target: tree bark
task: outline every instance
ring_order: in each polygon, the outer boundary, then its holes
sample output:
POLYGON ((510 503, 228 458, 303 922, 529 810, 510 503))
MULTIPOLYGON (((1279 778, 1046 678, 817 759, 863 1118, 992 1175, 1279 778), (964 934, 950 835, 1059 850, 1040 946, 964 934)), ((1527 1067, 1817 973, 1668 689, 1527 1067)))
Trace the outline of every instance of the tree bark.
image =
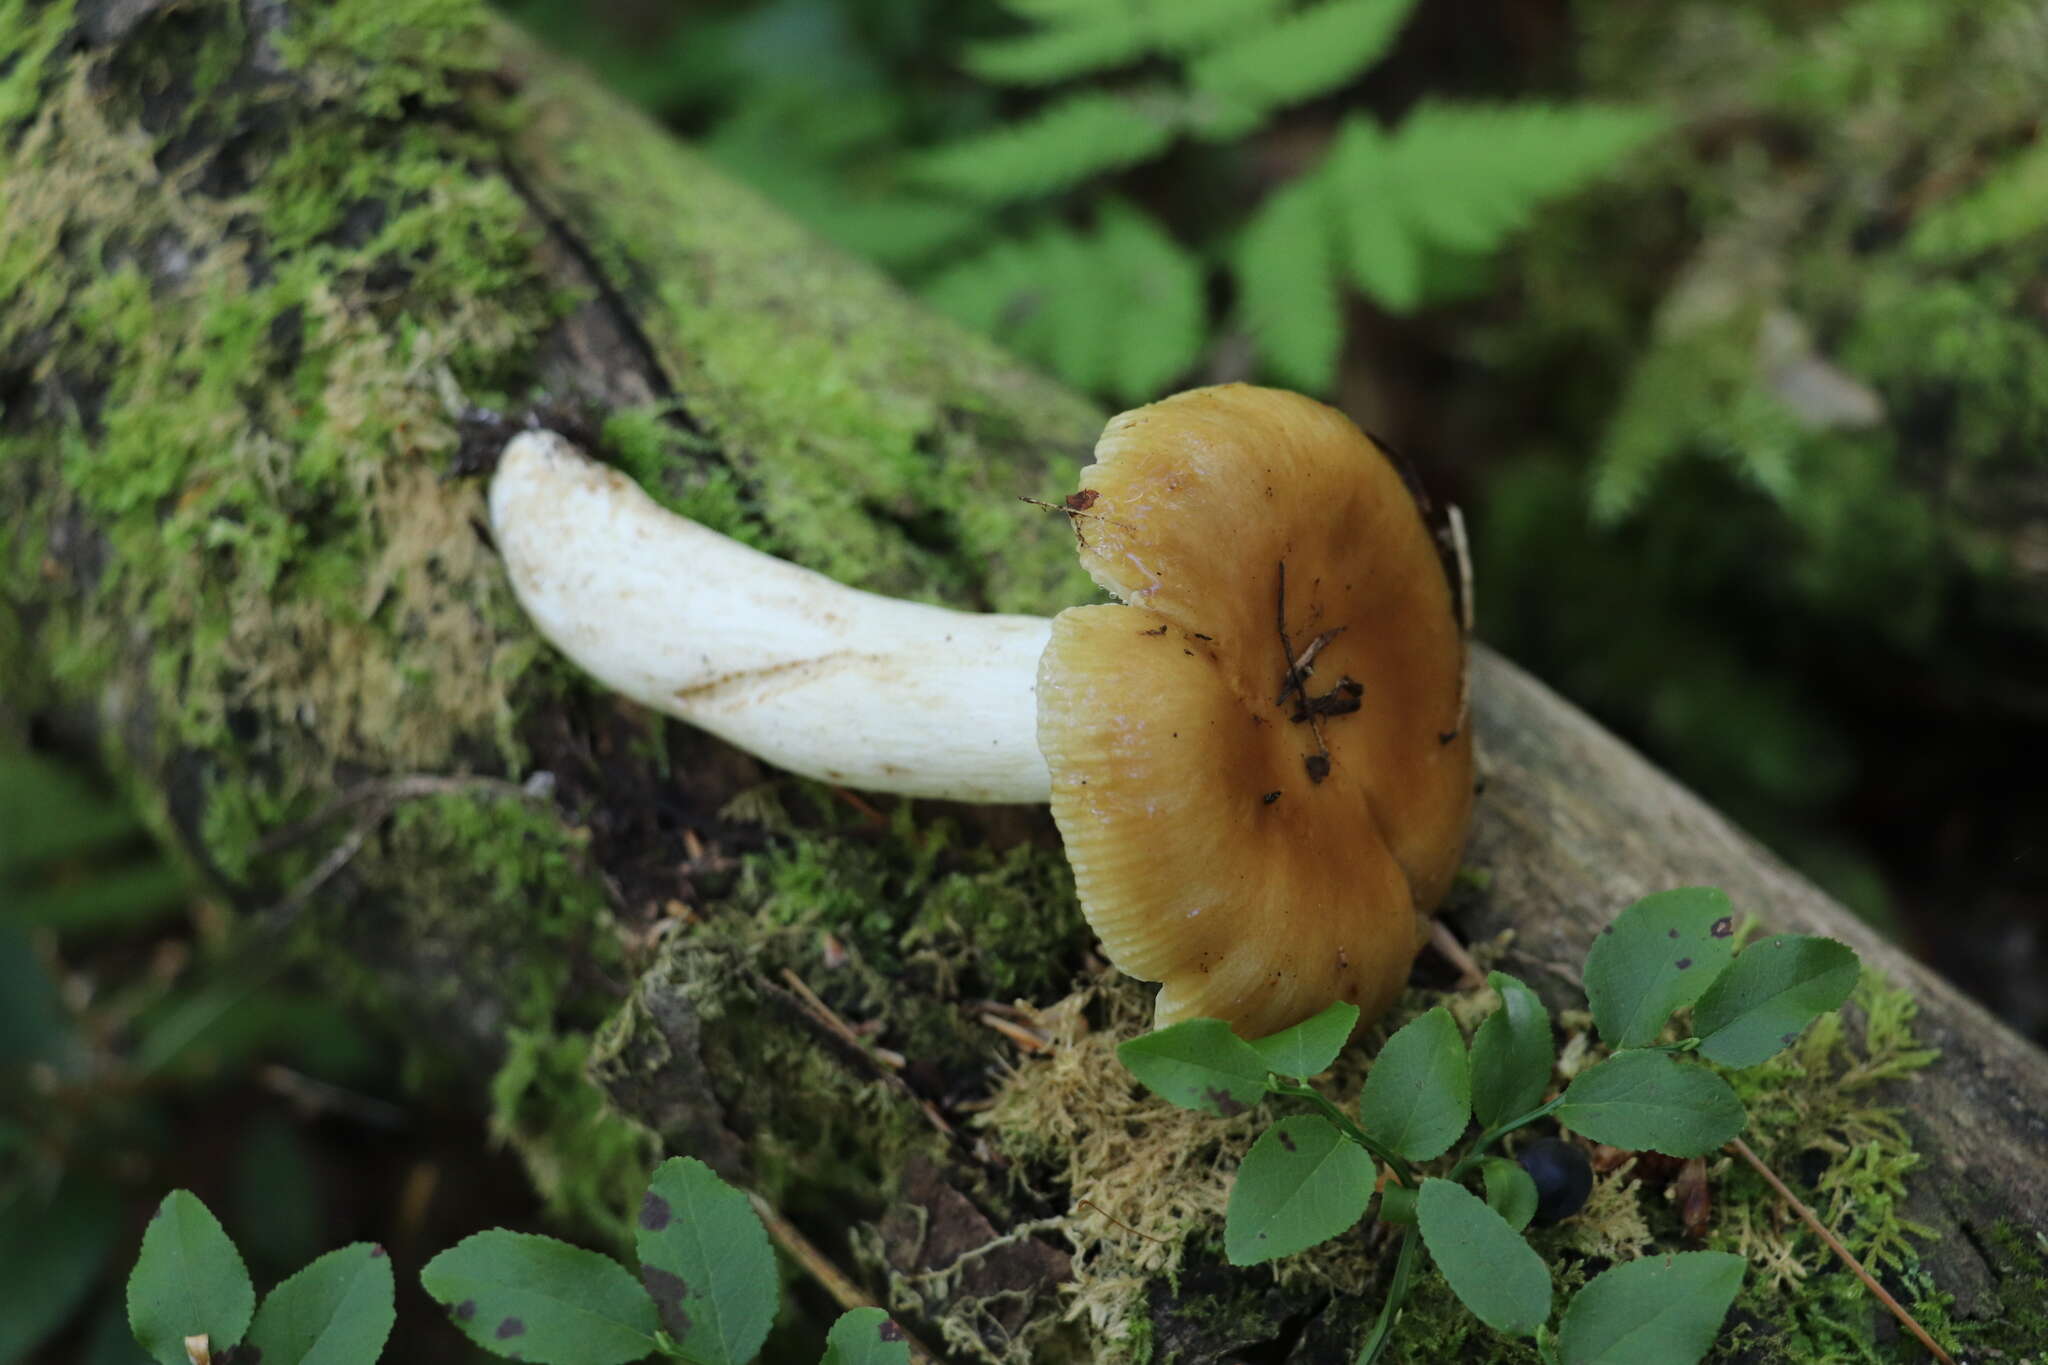
MULTIPOLYGON (((537 1038, 569 1061, 498 1108, 545 1190, 576 1214, 619 1216, 653 1151, 630 1137, 596 1145, 582 1063, 618 1113, 759 1192, 935 1345, 962 1359, 1091 1349, 1061 1316, 1066 1202, 972 1125, 1012 1047, 982 1021, 984 999, 1049 1006, 1090 977, 1087 943, 1044 811, 888 808, 871 819, 712 742, 593 693, 526 630, 486 542, 477 483, 458 474, 505 432, 472 410, 536 406, 690 512, 859 586, 985 608, 1048 611, 1088 598, 1063 523, 1014 501, 1063 494, 1103 415, 903 298, 501 25, 437 8, 129 2, 31 8, 0 39, 17 60, 0 82, 0 441, 0 668, 9 714, 94 747, 181 852, 243 907, 254 943, 288 941, 339 990, 410 1025, 432 1066, 471 1078, 537 1038), (907 1058, 898 1069, 832 1025, 835 1011, 907 1058)), ((1835 935, 1912 992, 1940 1060, 1896 1092, 1922 1156, 1911 1212, 1940 1231, 1920 1266, 1968 1318, 2025 1275, 1997 1229, 2048 1229, 2048 1060, 1875 935, 1539 683, 1480 648, 1473 697, 1487 783, 1454 924, 1474 939, 1515 930, 1503 964, 1567 1007, 1591 935, 1634 896, 1676 884, 1714 883, 1772 927, 1835 935)), ((1133 1296, 1158 1348, 1198 1361, 1264 1348, 1316 1360, 1354 1351, 1361 1307, 1195 1254, 1177 1284, 1160 1276, 1133 1296)))

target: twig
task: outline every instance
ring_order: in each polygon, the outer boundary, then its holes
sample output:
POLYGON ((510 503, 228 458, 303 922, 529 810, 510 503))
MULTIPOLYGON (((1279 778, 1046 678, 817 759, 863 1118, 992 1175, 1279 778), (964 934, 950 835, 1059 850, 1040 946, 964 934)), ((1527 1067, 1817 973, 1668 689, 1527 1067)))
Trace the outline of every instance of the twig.
POLYGON ((1459 972, 1458 986, 1462 990, 1476 989, 1486 984, 1486 974, 1441 918, 1431 918, 1431 946, 1459 972))
POLYGON ((872 826, 878 828, 886 827, 889 819, 871 803, 852 791, 836 785, 827 787, 835 797, 858 813, 872 826))
POLYGON ((978 1017, 984 1025, 999 1033, 1022 1049, 1034 1053, 1046 1052, 1050 1046, 1049 1040, 1036 1032, 1009 1021, 991 1012, 985 1011, 978 1017))
POLYGON ((853 1047, 871 1055, 878 1061, 894 1070, 900 1070, 906 1062, 901 1054, 869 1043, 813 992, 792 969, 784 967, 781 974, 785 981, 799 996, 810 1011, 838 1036, 853 1047))
POLYGON ((797 996, 800 1007, 830 1032, 872 1063, 880 1077, 916 1104, 934 1129, 949 1139, 958 1137, 956 1131, 931 1101, 917 1094, 898 1073, 907 1060, 899 1053, 870 1044, 863 1039, 834 1012, 791 969, 784 967, 781 973, 784 982, 797 996))
POLYGON ((1753 1151, 1739 1136, 1728 1143, 1728 1149, 1744 1159, 1851 1270, 1872 1293, 1942 1365, 1955 1365, 1954 1359, 1938 1345, 1912 1316, 1865 1268, 1815 1215, 1753 1151))
POLYGON ((1076 1207, 1092 1210, 1110 1223, 1126 1232, 1159 1245, 1167 1245, 1167 1239, 1147 1234, 1119 1220, 1092 1200, 1086 1198, 1077 1201, 1076 1207))
MULTIPOLYGON (((846 1311, 883 1306, 876 1303, 769 1203, 759 1195, 749 1192, 748 1199, 774 1241, 846 1311)), ((934 1362, 938 1359, 900 1324, 896 1322, 897 1330, 902 1331, 913 1361, 934 1362)))
POLYGON ((349 809, 371 801, 387 805, 428 796, 483 790, 504 796, 537 799, 537 794, 518 784, 498 778, 417 773, 362 782, 343 792, 311 817, 273 830, 256 844, 255 855, 266 856, 298 842, 349 809))

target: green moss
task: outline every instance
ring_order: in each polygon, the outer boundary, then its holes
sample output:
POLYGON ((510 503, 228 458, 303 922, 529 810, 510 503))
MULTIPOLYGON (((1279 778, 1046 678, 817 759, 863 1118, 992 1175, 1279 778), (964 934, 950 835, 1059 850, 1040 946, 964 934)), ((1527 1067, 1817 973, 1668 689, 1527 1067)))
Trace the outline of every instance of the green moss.
POLYGON ((728 907, 755 918, 765 928, 834 932, 859 956, 863 968, 874 973, 873 1005, 884 1007, 898 992, 891 983, 907 971, 934 973, 943 993, 1006 999, 1017 995, 1040 999, 1066 986, 1073 955, 1087 935, 1063 855, 1023 844, 1006 850, 956 843, 957 832, 947 821, 914 822, 905 802, 887 836, 864 839, 795 838, 747 860, 728 907))
POLYGON ((1079 570, 1063 518, 1026 515, 1016 496, 1061 496, 1100 425, 1100 413, 1049 384, 1023 377, 988 342, 925 317, 881 274, 855 266, 671 143, 664 134, 622 104, 604 110, 604 137, 527 147, 544 159, 566 215, 590 244, 610 283, 631 297, 698 430, 717 445, 788 556, 846 582, 892 594, 1037 612, 1092 598, 1093 590, 1079 570), (1047 472, 1046 453, 1062 447, 1076 463, 1047 472))
MULTIPOLYGON (((743 922, 720 918, 671 943, 642 979, 633 999, 602 1032, 593 1063, 611 1089, 632 1083, 635 1066, 667 1067, 674 1058, 654 1019, 684 1017, 697 1056, 688 1060, 691 1076, 701 1060, 704 1092, 664 1096, 659 1107, 689 1106, 694 1116, 687 1126, 701 1133, 715 1127, 743 1138, 747 1185, 797 1220, 816 1215, 830 1226, 881 1217, 912 1154, 943 1163, 945 1144, 913 1103, 860 1068, 848 1066, 819 1044, 818 1030, 796 1008, 778 1008, 756 982, 774 979, 770 962, 761 958, 753 930, 743 922)), ((664 1134, 676 1146, 679 1133, 664 1134)), ((716 1151, 694 1153, 716 1159, 716 1151)))
POLYGON ((398 118, 409 100, 442 105, 456 98, 452 82, 462 74, 487 69, 492 55, 484 11, 472 0, 344 0, 340 3, 310 6, 293 12, 294 29, 278 37, 278 53, 291 68, 312 69, 317 77, 343 82, 347 99, 365 113, 378 118, 398 118))
POLYGON ((71 25, 72 7, 68 0, 49 0, 44 4, 31 0, 0 0, 0 51, 14 60, 0 62, 0 136, 35 109, 49 58, 71 25))
POLYGON ((769 553, 782 553, 781 545, 750 504, 744 485, 731 469, 713 461, 677 458, 682 453, 704 454, 712 448, 709 442, 684 424, 678 403, 654 402, 615 410, 605 418, 602 433, 606 450, 615 463, 663 505, 722 534, 769 553))
POLYGON ((507 1055, 490 1086, 492 1134, 516 1147, 552 1215, 587 1235, 600 1237, 622 1251, 633 1245, 632 1219, 650 1172, 662 1155, 652 1134, 613 1110, 589 1077, 587 1067, 592 1048, 589 1035, 514 1028, 506 1035, 507 1055))

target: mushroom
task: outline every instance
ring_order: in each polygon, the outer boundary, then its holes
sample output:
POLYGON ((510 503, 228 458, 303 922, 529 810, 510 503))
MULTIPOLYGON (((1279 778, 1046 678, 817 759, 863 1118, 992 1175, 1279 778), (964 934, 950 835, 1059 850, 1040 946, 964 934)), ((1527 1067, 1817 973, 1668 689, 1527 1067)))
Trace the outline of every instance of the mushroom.
POLYGON ((491 524, 519 600, 545 636, 603 684, 800 774, 853 787, 966 801, 1051 802, 1085 912, 1117 967, 1160 985, 1155 1022, 1218 1016, 1249 1038, 1280 1030, 1342 998, 1376 1018, 1395 998, 1459 863, 1472 800, 1472 747, 1464 716, 1464 639, 1451 586, 1417 502, 1386 455, 1340 412, 1296 394, 1235 384, 1189 391, 1111 419, 1068 506, 1089 574, 1124 604, 1073 607, 1053 619, 966 613, 867 594, 739 544, 660 507, 622 474, 587 459, 552 431, 526 431, 507 444, 490 489, 491 524))

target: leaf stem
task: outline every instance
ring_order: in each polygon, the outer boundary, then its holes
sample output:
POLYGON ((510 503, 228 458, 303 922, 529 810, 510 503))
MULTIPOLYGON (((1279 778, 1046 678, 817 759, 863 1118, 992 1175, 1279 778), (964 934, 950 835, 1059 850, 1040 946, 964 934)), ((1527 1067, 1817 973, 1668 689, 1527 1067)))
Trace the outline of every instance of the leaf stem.
POLYGON ((1268 1090, 1274 1094, 1308 1100, 1345 1135, 1395 1171, 1402 1184, 1412 1186, 1419 1183, 1414 1169, 1406 1159, 1373 1138, 1322 1093, 1305 1084, 1268 1078, 1268 1090))
POLYGON ((1754 1152, 1743 1139, 1737 1137, 1727 1144, 1729 1150, 1744 1159, 1851 1270, 1872 1293, 1915 1337, 1943 1365, 1955 1365, 1952 1357, 1941 1348, 1912 1316, 1864 1267, 1817 1217, 1754 1152))
POLYGON ((1411 1225, 1404 1233, 1385 1301, 1372 1333, 1358 1358, 1357 1365, 1373 1365, 1389 1341, 1400 1308, 1406 1297, 1413 1268, 1419 1228, 1411 1225))
POLYGON ((1504 1122, 1487 1131, 1471 1146, 1449 1174, 1447 1178, 1453 1181, 1459 1180, 1482 1158, 1484 1153, 1505 1134, 1548 1115, 1563 1102, 1565 1096, 1561 1093, 1537 1108, 1515 1118, 1504 1122))

